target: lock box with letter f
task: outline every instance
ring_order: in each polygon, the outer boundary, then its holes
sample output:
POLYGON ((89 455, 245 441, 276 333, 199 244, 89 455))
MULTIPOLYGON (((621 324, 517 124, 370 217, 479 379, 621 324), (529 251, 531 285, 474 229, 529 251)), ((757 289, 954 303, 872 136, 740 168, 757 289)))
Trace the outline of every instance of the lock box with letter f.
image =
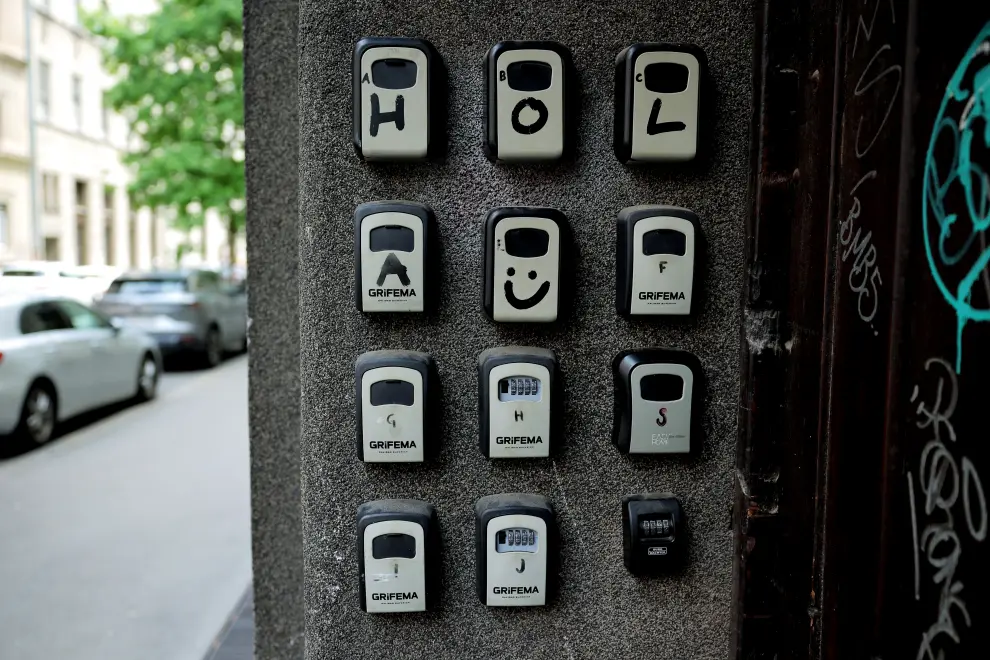
POLYGON ((445 67, 439 53, 429 41, 422 39, 365 37, 358 41, 354 50, 352 66, 353 88, 353 139, 356 152, 363 160, 421 160, 441 155, 445 145, 447 80, 445 67))

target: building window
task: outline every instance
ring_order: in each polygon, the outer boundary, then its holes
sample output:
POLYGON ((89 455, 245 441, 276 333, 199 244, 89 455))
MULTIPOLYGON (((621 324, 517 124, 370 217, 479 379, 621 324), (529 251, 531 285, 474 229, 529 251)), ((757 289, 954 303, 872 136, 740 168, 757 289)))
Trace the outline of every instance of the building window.
POLYGON ((88 231, 89 227, 88 216, 88 206, 87 202, 88 192, 88 185, 86 181, 76 180, 75 185, 77 258, 77 263, 81 265, 89 263, 88 244, 88 231))
POLYGON ((111 265, 115 265, 115 224, 114 201, 114 188, 111 186, 105 186, 104 191, 104 216, 105 246, 106 264, 111 265))
POLYGON ((58 174, 46 173, 42 175, 43 191, 43 207, 45 212, 54 214, 60 212, 60 204, 58 182, 58 174))
POLYGON ((0 246, 10 246, 10 224, 8 210, 8 206, 6 202, 0 202, 0 246))
POLYGON ((45 259, 49 261, 57 261, 61 259, 59 238, 55 237, 45 237, 44 241, 45 259))
POLYGON ((81 76, 77 74, 72 76, 72 99, 75 119, 77 127, 81 128, 83 123, 82 110, 82 80, 81 76))
POLYGON ((38 111, 41 119, 47 120, 50 115, 50 66, 48 62, 43 61, 39 61, 38 76, 38 111))

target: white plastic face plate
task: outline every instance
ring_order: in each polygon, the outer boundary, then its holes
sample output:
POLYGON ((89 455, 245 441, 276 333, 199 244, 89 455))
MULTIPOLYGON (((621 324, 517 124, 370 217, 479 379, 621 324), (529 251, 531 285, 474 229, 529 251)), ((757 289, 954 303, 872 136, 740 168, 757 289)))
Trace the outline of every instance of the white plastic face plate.
POLYGON ((362 307, 365 312, 422 312, 424 308, 424 272, 425 234, 422 220, 415 215, 396 212, 385 212, 368 215, 362 219, 360 232, 361 248, 361 283, 362 307), (383 235, 384 239, 376 240, 378 235, 383 235))
POLYGON ((425 159, 428 152, 428 71, 426 54, 417 48, 388 46, 368 48, 361 56, 361 153, 367 160, 412 159, 425 159), (411 77, 412 67, 415 67, 415 81, 411 86, 399 88, 380 86, 388 79, 404 85, 403 79, 411 77), (389 76, 384 75, 382 67, 390 64, 401 74, 389 76), (378 67, 379 86, 375 81, 375 62, 383 62, 378 67))
POLYGON ((690 440, 692 412, 693 372, 686 365, 674 363, 654 363, 635 366, 631 372, 632 420, 629 453, 686 453, 690 451, 690 440), (669 390, 678 377, 680 381, 680 395, 667 399, 663 392, 669 390))
POLYGON ((696 239, 694 225, 686 219, 667 216, 642 218, 633 226, 632 285, 630 313, 634 315, 687 315, 691 312, 696 251, 696 239))
POLYGON ((370 613, 413 612, 426 611, 426 584, 424 531, 420 525, 409 521, 391 520, 370 524, 365 528, 363 545, 364 551, 366 610, 370 613))
POLYGON ((564 64, 560 55, 552 50, 540 49, 503 50, 497 57, 496 107, 488 110, 495 113, 497 120, 498 159, 505 161, 550 160, 561 158, 564 148, 564 64), (542 85, 549 76, 549 85, 543 89, 531 89, 542 85), (518 87, 530 89, 513 89, 513 82, 518 87))
POLYGON ((695 158, 697 152, 700 97, 700 63, 694 54, 678 51, 652 51, 639 54, 634 63, 632 106, 631 157, 632 161, 687 161, 695 158))
POLYGON ((560 230, 557 224, 548 218, 538 217, 510 217, 503 219, 496 224, 494 232, 493 285, 493 319, 499 322, 551 322, 557 319, 560 279, 560 230))
POLYGON ((490 606, 542 606, 546 604, 548 554, 546 522, 539 517, 526 515, 507 515, 494 518, 488 522, 486 532, 487 554, 487 587, 486 604, 490 606), (513 530, 533 532, 534 543, 510 544, 499 537, 499 533, 513 530))
POLYGON ((379 367, 365 372, 362 376, 362 433, 364 462, 422 462, 424 457, 423 444, 425 393, 421 374, 416 370, 404 367, 379 367))

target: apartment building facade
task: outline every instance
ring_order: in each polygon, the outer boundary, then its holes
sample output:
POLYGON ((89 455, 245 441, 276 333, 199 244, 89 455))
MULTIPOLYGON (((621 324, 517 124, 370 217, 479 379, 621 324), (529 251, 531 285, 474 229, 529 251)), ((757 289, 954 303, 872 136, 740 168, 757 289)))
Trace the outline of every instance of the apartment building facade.
POLYGON ((146 209, 131 209, 126 191, 131 175, 122 161, 128 142, 128 123, 103 105, 103 93, 113 83, 101 66, 100 51, 94 39, 79 23, 79 10, 86 4, 76 0, 0 0, 0 223, 0 260, 37 258, 75 264, 112 265, 130 269, 169 265, 175 258, 176 239, 167 232, 164 222, 146 209), (34 148, 32 152, 28 95, 33 96, 34 148), (31 176, 35 176, 35 207, 31 205, 31 176), (25 42, 25 30, 30 26, 31 44, 25 42))

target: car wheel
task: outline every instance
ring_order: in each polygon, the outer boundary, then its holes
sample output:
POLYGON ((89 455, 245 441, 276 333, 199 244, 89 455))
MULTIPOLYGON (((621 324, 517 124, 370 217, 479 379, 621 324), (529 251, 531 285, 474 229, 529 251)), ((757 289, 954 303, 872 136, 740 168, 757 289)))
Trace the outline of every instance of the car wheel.
POLYGON ((57 402, 52 386, 42 382, 35 382, 30 388, 23 404, 19 426, 15 434, 19 439, 28 444, 38 446, 46 443, 53 437, 57 420, 57 402))
POLYGON ((155 398, 157 392, 157 388, 159 376, 159 367, 157 361, 150 355, 146 355, 142 361, 138 376, 136 399, 140 402, 149 401, 155 398))
POLYGON ((207 334, 203 358, 204 367, 209 368, 213 368, 217 366, 221 363, 223 356, 223 346, 221 337, 217 328, 211 327, 207 334))

